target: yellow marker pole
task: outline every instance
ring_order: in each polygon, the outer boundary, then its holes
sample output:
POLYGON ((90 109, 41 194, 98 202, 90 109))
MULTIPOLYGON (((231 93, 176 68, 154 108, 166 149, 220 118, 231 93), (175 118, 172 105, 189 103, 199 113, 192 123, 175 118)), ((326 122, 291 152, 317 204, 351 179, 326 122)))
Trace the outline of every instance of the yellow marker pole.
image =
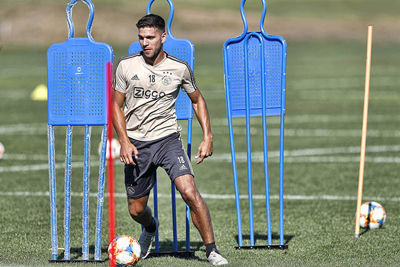
POLYGON ((371 63, 372 37, 373 25, 368 26, 367 49, 366 69, 365 78, 365 87, 364 102, 363 115, 362 134, 361 149, 360 156, 359 179, 357 201, 356 219, 355 230, 355 237, 358 238, 360 231, 360 213, 363 191, 364 170, 365 160, 366 141, 367 133, 368 106, 369 98, 370 81, 371 63))

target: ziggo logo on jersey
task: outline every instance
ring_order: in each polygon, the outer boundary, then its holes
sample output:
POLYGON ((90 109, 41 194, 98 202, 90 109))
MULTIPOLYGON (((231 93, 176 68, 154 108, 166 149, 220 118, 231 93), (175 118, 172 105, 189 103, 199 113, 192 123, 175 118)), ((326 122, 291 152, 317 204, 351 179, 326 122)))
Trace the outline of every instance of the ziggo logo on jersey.
POLYGON ((162 97, 166 95, 165 92, 160 92, 160 93, 156 91, 152 90, 144 90, 144 88, 140 87, 134 87, 133 94, 134 97, 137 98, 144 98, 149 99, 150 97, 153 99, 157 99, 162 97))

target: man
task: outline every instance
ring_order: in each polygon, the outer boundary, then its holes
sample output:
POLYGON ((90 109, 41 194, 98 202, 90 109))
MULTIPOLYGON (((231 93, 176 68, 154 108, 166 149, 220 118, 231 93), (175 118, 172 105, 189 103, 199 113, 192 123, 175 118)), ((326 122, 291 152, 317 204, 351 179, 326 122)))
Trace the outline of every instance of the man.
POLYGON ((199 232, 206 247, 206 255, 209 262, 213 265, 221 265, 229 263, 221 256, 216 248, 210 214, 207 206, 196 187, 191 163, 182 145, 174 107, 175 100, 181 87, 188 95, 203 131, 204 138, 200 144, 196 157, 200 163, 213 152, 212 135, 207 107, 204 99, 196 85, 193 74, 187 63, 169 55, 163 51, 163 44, 166 40, 165 21, 158 15, 151 14, 143 17, 137 23, 139 42, 142 48, 141 52, 121 59, 116 69, 114 84, 113 103, 113 123, 121 143, 120 159, 125 165, 125 183, 128 200, 128 206, 131 217, 137 222, 143 225, 144 229, 139 239, 142 251, 142 258, 146 258, 150 252, 152 242, 159 224, 152 215, 152 211, 147 205, 149 194, 156 180, 156 170, 158 166, 164 168, 180 193, 185 202, 189 205, 193 222, 199 232))

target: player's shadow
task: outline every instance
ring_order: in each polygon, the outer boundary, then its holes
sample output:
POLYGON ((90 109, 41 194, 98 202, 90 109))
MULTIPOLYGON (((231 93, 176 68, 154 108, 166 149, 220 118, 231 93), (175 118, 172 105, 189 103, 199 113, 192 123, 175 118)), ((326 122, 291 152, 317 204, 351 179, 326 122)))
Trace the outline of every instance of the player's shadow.
POLYGON ((362 229, 364 230, 360 232, 359 235, 360 236, 364 235, 365 234, 370 231, 370 228, 368 227, 364 229, 362 229))
MULTIPOLYGON (((173 240, 166 239, 166 240, 159 241, 159 250, 162 251, 173 251, 173 240)), ((197 242, 191 241, 190 244, 191 250, 194 251, 200 250, 203 246, 204 246, 202 242, 196 241, 197 242)), ((184 240, 179 240, 177 243, 177 247, 178 251, 185 251, 186 249, 186 241, 184 240)), ((153 251, 155 247, 155 242, 153 242, 153 251)))
MULTIPOLYGON (((267 235, 265 234, 254 233, 254 240, 256 245, 266 245, 267 243, 267 235)), ((294 237, 294 235, 284 235, 284 245, 288 245, 288 244, 294 237)), ((272 233, 272 240, 278 240, 280 239, 280 235, 275 233, 272 233)), ((244 235, 242 235, 242 240, 249 240, 250 242, 250 235, 248 234, 244 235)), ((236 240, 237 244, 239 244, 239 238, 237 234, 233 236, 236 240)))
MULTIPOLYGON (((175 253, 173 247, 173 240, 164 240, 159 242, 159 248, 160 254, 154 253, 155 245, 153 241, 153 246, 152 253, 147 257, 149 258, 166 256, 170 257, 185 258, 193 260, 201 261, 205 261, 205 258, 201 258, 195 255, 188 257, 186 253, 179 253, 181 252, 185 252, 186 248, 186 240, 178 241, 178 253, 175 253)), ((82 258, 82 247, 70 247, 70 261, 80 261, 82 258)), ((204 244, 201 242, 196 242, 190 241, 191 252, 201 251, 205 252, 204 244)), ((90 260, 93 260, 95 248, 94 245, 89 245, 89 256, 90 260)), ((107 255, 107 248, 101 248, 102 261, 108 261, 108 257, 103 255, 107 255)), ((64 258, 64 251, 59 254, 57 259, 62 261, 64 258)))
MULTIPOLYGON (((70 260, 72 261, 81 260, 82 258, 82 247, 71 247, 70 250, 70 260)), ((93 260, 95 251, 95 247, 94 245, 90 245, 89 248, 89 259, 92 260, 93 260)), ((105 253, 107 256, 107 248, 101 248, 101 255, 103 256, 105 253)), ((65 253, 64 251, 58 255, 58 259, 60 260, 64 259, 64 255, 65 253)), ((108 257, 104 258, 101 259, 103 260, 108 260, 108 257)))
MULTIPOLYGON (((186 254, 186 242, 185 240, 179 241, 177 243, 177 252, 174 252, 173 244, 173 240, 162 240, 164 241, 159 241, 159 249, 160 253, 156 253, 155 250, 155 244, 153 241, 153 247, 152 251, 149 255, 148 257, 150 258, 167 256, 170 257, 174 257, 195 260, 202 261, 206 260, 204 259, 194 255, 194 253, 192 253, 189 257, 187 252, 186 254)), ((191 241, 190 244, 190 251, 192 252, 199 251, 203 250, 205 254, 204 244, 201 242, 195 241, 197 242, 191 241)))

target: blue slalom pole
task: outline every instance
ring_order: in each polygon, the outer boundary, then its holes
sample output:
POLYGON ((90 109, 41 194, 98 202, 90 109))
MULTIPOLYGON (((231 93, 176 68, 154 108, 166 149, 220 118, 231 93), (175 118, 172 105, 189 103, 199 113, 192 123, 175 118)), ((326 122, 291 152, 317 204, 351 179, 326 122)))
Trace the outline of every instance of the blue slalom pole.
POLYGON ((283 209, 283 184, 284 158, 284 114, 281 115, 280 136, 280 167, 279 188, 279 206, 280 210, 279 214, 280 234, 280 245, 284 245, 284 240, 283 209))
POLYGON ((104 199, 105 166, 106 156, 107 133, 107 125, 104 125, 102 133, 102 137, 101 141, 102 145, 100 161, 99 174, 98 187, 97 210, 96 220, 95 241, 95 253, 94 260, 101 260, 101 241, 102 219, 102 214, 104 199))
POLYGON ((280 212, 279 216, 280 220, 280 245, 284 245, 284 235, 283 214, 283 196, 284 198, 283 192, 284 178, 284 129, 285 109, 284 110, 285 104, 285 87, 282 92, 282 106, 280 124, 280 154, 279 185, 279 202, 280 212))
POLYGON ((89 260, 89 188, 90 166, 90 146, 91 128, 89 125, 85 125, 84 153, 84 170, 83 193, 83 237, 82 256, 82 260, 89 260))
MULTIPOLYGON (((227 113, 229 133, 231 156, 232 169, 234 184, 235 199, 236 213, 238 233, 238 246, 241 247, 243 246, 243 239, 242 230, 241 217, 240 200, 238 182, 237 171, 235 151, 234 136, 233 130, 232 115, 231 103, 230 94, 230 90, 228 77, 229 76, 225 75, 226 93, 226 99, 227 113)), ((229 68, 228 67, 227 44, 225 43, 223 48, 224 52, 224 64, 225 68, 229 68)), ((246 21, 244 17, 244 13, 242 11, 242 18, 244 22, 246 21)), ((245 31, 247 31, 247 21, 245 24, 245 31)))
MULTIPOLYGON (((190 251, 190 209, 188 205, 186 205, 186 251, 190 251)), ((191 157, 191 152, 192 134, 192 119, 188 119, 188 127, 187 146, 187 153, 190 161, 191 157)))
POLYGON ((266 109, 266 95, 265 72, 265 60, 264 45, 264 41, 262 37, 257 34, 258 37, 261 43, 261 82, 262 88, 261 86, 262 98, 262 117, 263 139, 263 146, 264 168, 265 191, 266 195, 266 204, 267 226, 267 235, 268 245, 272 245, 271 217, 270 210, 270 201, 269 182, 268 159, 267 125, 266 116, 267 118, 266 109))
MULTIPOLYGON (((265 66, 266 59, 265 58, 265 49, 264 40, 261 35, 257 35, 261 43, 261 57, 262 55, 261 64, 261 77, 262 85, 261 89, 262 93, 262 125, 263 129, 264 159, 264 173, 265 181, 266 203, 267 225, 267 235, 268 245, 271 246, 272 244, 271 221, 270 203, 269 182, 268 162, 267 141, 267 130, 266 115, 267 117, 266 110, 266 88, 265 77, 266 73, 265 66)), ((267 5, 265 0, 262 0, 263 6, 262 13, 260 21, 260 29, 261 33, 267 36, 264 27, 264 22, 267 9, 267 5)))
POLYGON ((248 53, 248 42, 250 35, 246 37, 244 45, 244 51, 245 73, 245 95, 246 117, 246 133, 247 155, 247 162, 248 184, 248 196, 249 216, 250 238, 250 245, 254 247, 254 230, 253 215, 252 182, 252 177, 251 154, 251 142, 250 119, 250 101, 249 82, 248 53))
POLYGON ((70 260, 70 227, 71 205, 71 166, 72 144, 72 126, 68 124, 67 128, 66 139, 66 155, 65 178, 65 198, 64 223, 64 260, 70 260))
POLYGON ((177 238, 177 230, 176 211, 176 201, 175 186, 173 182, 171 180, 171 192, 172 210, 173 228, 173 251, 176 252, 178 251, 177 238))
MULTIPOLYGON (((238 237, 238 245, 239 247, 243 246, 243 240, 242 229, 241 218, 240 199, 238 183, 236 162, 235 149, 233 131, 232 118, 230 106, 230 100, 227 100, 227 104, 228 108, 227 107, 228 119, 229 135, 231 152, 231 156, 232 168, 234 183, 235 198, 236 214, 237 219, 238 237)), ((229 89, 227 89, 227 99, 229 99, 228 95, 229 93, 229 89)))
POLYGON ((284 77, 282 80, 281 102, 280 125, 280 168, 279 175, 280 173, 279 182, 279 196, 280 202, 279 200, 280 212, 280 245, 283 246, 284 244, 284 229, 283 206, 283 200, 284 194, 283 196, 284 176, 284 126, 286 107, 286 43, 283 39, 283 44, 285 53, 282 56, 282 72, 284 77))
MULTIPOLYGON (((154 185, 153 190, 153 195, 154 201, 153 199, 154 205, 154 216, 158 221, 158 210, 157 187, 157 181, 154 185)), ((159 232, 157 228, 155 238, 155 252, 159 253, 159 232)))
POLYGON ((51 232, 52 254, 52 260, 57 260, 58 254, 58 248, 57 225, 57 220, 56 197, 56 184, 55 161, 54 137, 54 130, 52 125, 48 125, 48 139, 49 147, 48 145, 49 153, 49 165, 50 189, 49 187, 50 194, 50 198, 51 220, 51 232))

